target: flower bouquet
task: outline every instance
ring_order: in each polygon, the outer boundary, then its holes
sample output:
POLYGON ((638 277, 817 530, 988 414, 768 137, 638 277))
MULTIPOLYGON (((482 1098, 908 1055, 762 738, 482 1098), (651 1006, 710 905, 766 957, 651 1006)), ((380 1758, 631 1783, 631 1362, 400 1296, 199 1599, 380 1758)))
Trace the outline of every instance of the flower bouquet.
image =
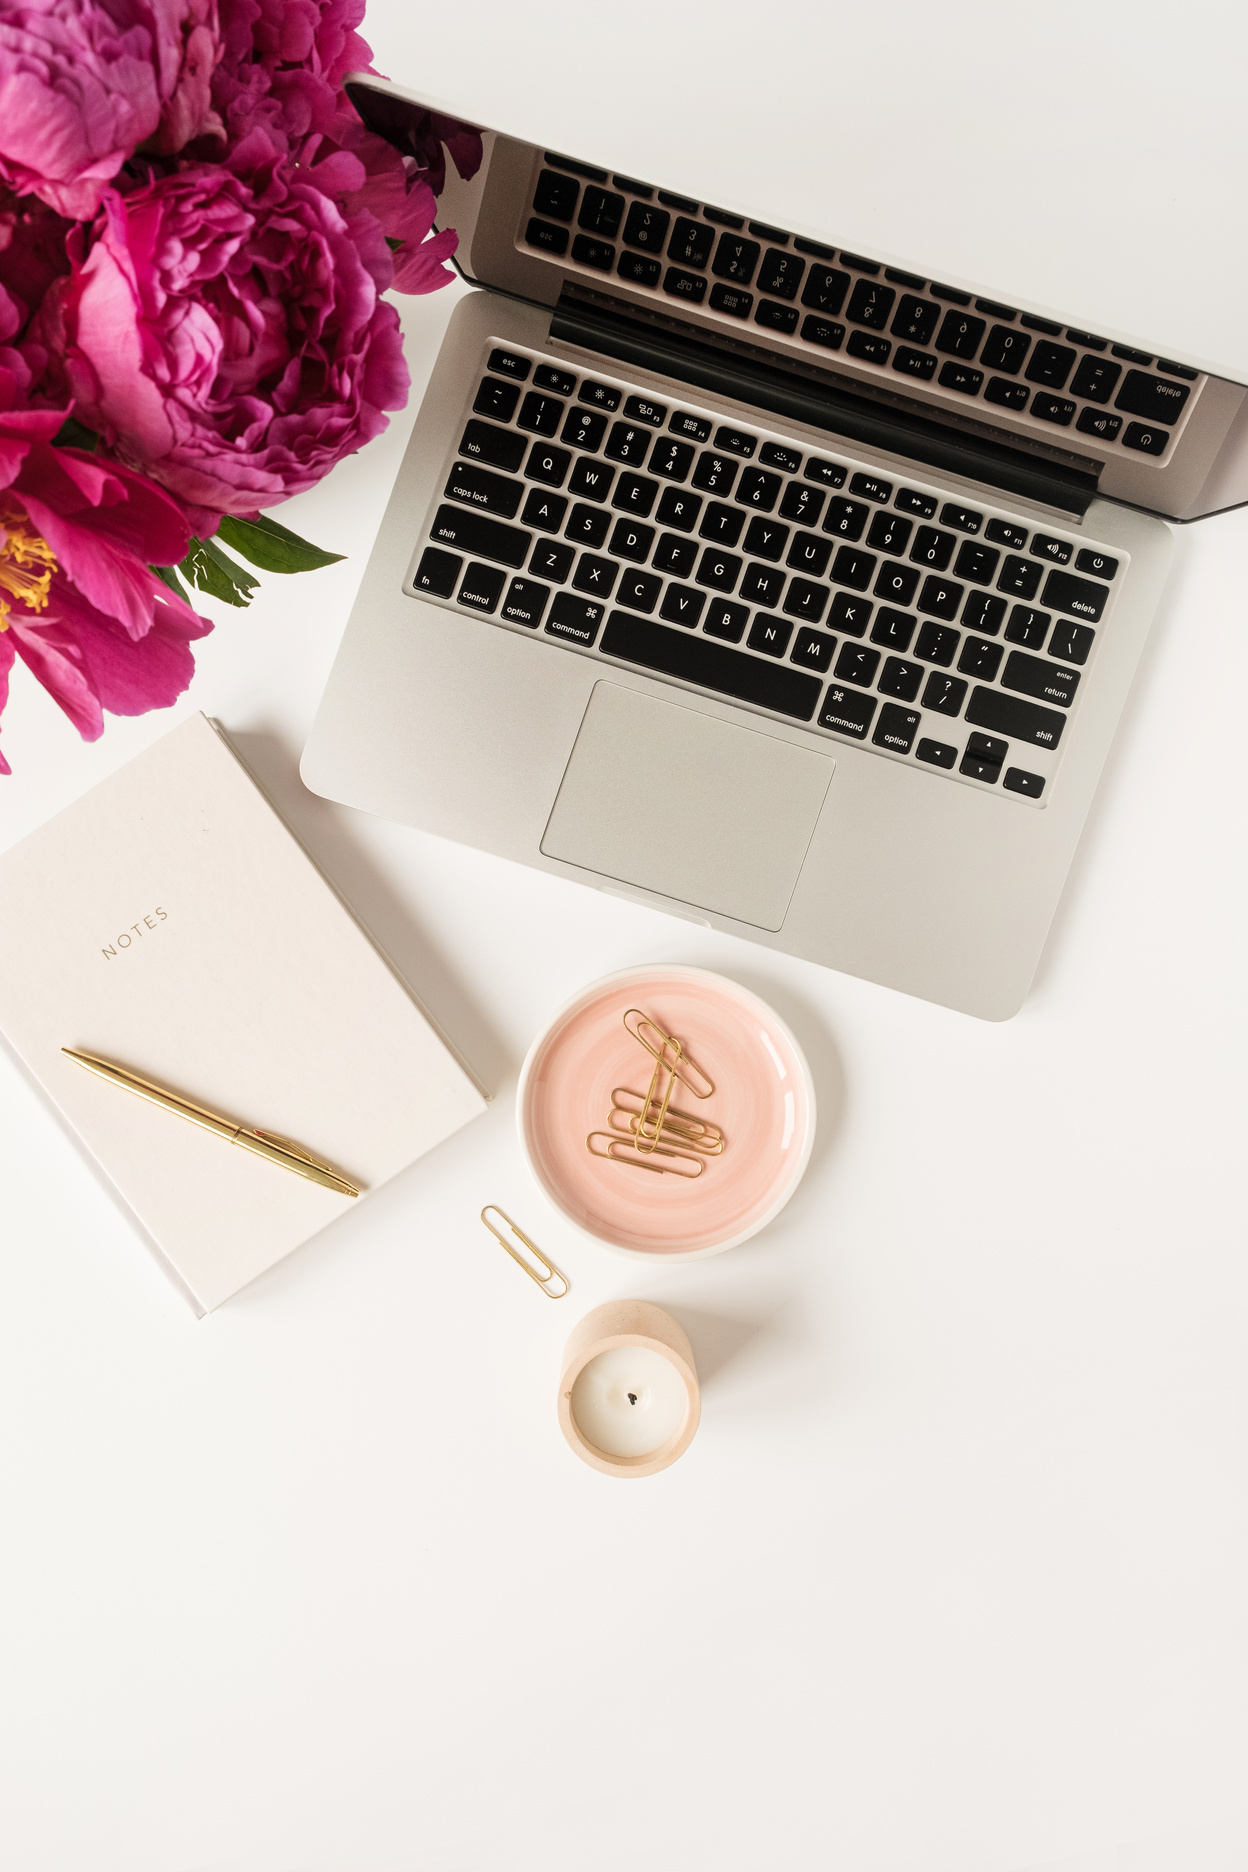
POLYGON ((192 588, 244 606, 261 571, 299 573, 333 561, 269 515, 382 430, 409 393, 397 312, 381 296, 389 289, 421 294, 447 283, 456 234, 433 226, 447 155, 466 179, 482 160, 476 132, 430 113, 406 156, 363 128, 341 89, 345 73, 372 69, 370 49, 358 35, 364 0, 0 0, 0 713, 18 656, 88 740, 102 733, 104 711, 127 715, 171 705, 193 677, 192 643, 212 627, 191 605, 192 588))

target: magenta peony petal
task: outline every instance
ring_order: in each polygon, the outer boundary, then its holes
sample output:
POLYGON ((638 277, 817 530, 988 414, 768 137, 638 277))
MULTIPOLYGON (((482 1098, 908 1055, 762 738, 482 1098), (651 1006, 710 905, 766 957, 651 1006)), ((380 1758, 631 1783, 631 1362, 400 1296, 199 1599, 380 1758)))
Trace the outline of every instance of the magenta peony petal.
POLYGON ((104 730, 102 709, 74 629, 56 621, 20 620, 14 615, 5 634, 13 637, 15 650, 87 741, 97 739, 104 730))

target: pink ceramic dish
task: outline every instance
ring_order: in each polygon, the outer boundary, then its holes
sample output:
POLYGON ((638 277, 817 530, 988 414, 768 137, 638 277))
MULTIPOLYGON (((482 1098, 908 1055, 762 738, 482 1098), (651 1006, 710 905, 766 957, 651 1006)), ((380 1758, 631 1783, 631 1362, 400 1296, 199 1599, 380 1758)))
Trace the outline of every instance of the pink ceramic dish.
POLYGON ((618 1251, 682 1260, 721 1252, 746 1240, 770 1222, 792 1195, 809 1161, 815 1126, 815 1095, 807 1061, 789 1029, 762 1000, 732 981, 707 971, 676 965, 627 970, 591 985, 566 1004, 532 1045, 521 1072, 517 1103, 519 1133, 530 1167, 546 1194, 573 1223, 618 1251), (726 1143, 722 1156, 708 1159, 700 1177, 657 1176, 627 1163, 591 1156, 586 1134, 606 1129, 614 1088, 625 1087, 644 1095, 655 1063, 624 1027, 623 1015, 637 1006, 683 1044, 717 1089, 703 1101, 678 1084, 672 1104, 720 1126, 726 1143))

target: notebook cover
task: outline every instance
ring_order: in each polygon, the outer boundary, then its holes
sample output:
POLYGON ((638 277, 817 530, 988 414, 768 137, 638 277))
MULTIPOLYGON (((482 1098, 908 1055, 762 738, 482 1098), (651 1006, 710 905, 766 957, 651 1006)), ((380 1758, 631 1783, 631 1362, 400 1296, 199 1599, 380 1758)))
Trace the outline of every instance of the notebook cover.
POLYGON ((192 717, 0 858, 0 1028, 202 1309, 211 1310, 356 1203, 261 1159, 92 1075, 60 1052, 66 1044, 104 1056, 233 1119, 297 1140, 370 1192, 484 1110, 487 1101, 391 968, 289 832, 214 726, 202 714, 192 717))

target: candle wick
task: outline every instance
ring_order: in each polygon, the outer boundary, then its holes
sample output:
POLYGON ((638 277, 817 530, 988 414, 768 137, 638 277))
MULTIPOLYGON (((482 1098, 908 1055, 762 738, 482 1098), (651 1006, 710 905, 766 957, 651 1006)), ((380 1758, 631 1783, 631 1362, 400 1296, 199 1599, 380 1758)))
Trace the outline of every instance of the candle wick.
POLYGON ((637 1401, 637 1394, 630 1392, 628 1394, 629 1401, 631 1405, 635 1405, 637 1401))

